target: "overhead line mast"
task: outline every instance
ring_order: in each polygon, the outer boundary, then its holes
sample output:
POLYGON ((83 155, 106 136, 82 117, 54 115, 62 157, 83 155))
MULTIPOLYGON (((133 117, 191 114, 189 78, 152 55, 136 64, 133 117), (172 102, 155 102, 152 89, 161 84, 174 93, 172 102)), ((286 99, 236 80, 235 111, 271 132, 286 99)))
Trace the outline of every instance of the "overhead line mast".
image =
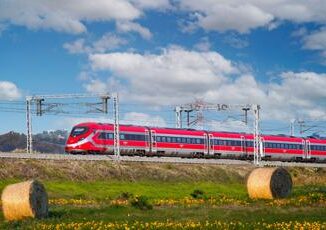
MULTIPOLYGON (((119 121, 118 98, 118 94, 112 94, 112 96, 110 94, 60 94, 58 95, 35 95, 26 97, 26 116, 27 138, 27 153, 33 153, 32 126, 32 105, 35 104, 36 106, 36 115, 41 116, 49 112, 53 112, 57 108, 61 107, 65 104, 59 103, 53 103, 47 104, 44 102, 48 99, 71 99, 94 98, 98 98, 102 99, 100 103, 88 103, 84 105, 96 109, 88 112, 98 112, 108 114, 108 100, 113 98, 114 123, 114 128, 117 140, 114 151, 115 155, 119 159, 120 155, 119 140, 119 121)), ((64 110, 58 110, 54 112, 60 113, 64 113, 64 110)))
POLYGON ((218 104, 206 103, 200 100, 199 100, 194 103, 192 103, 181 105, 175 107, 176 123, 176 128, 182 128, 182 114, 183 112, 187 114, 187 127, 189 128, 192 124, 197 123, 202 123, 204 119, 203 112, 204 110, 217 111, 223 111, 233 109, 237 109, 239 108, 243 110, 245 114, 245 119, 244 121, 247 125, 248 121, 248 110, 252 110, 254 116, 253 133, 254 160, 254 162, 257 166, 260 163, 261 159, 264 155, 260 131, 260 105, 254 104, 218 104), (197 119, 193 121, 190 121, 190 113, 196 112, 197 116, 197 119))

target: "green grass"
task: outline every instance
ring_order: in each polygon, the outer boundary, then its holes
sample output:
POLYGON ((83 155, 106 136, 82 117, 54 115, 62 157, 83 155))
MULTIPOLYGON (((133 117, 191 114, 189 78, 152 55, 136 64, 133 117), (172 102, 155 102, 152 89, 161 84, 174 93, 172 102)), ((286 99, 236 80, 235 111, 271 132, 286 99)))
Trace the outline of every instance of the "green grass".
MULTIPOLYGON (((173 199, 183 198, 190 195, 195 189, 203 190, 207 196, 215 197, 219 194, 225 194, 232 197, 239 198, 243 198, 247 196, 245 187, 241 184, 218 184, 211 182, 179 182, 175 183, 148 181, 137 182, 113 181, 80 182, 64 181, 42 181, 46 188, 50 198, 72 198, 95 199, 111 199, 116 197, 123 192, 128 192, 137 195, 144 195, 152 199, 174 198, 173 199)), ((0 183, 0 191, 8 184, 17 182, 17 180, 2 180, 0 183)))
POLYGON ((182 198, 192 193, 194 189, 199 189, 205 191, 206 195, 211 196, 215 196, 219 194, 228 194, 234 197, 246 197, 246 191, 243 185, 237 184, 228 184, 230 185, 216 184, 211 182, 181 183, 153 182, 154 181, 132 182, 120 182, 116 181, 110 182, 81 182, 77 183, 71 182, 56 182, 46 181, 45 185, 49 192, 49 195, 53 197, 78 198, 93 199, 115 198, 123 192, 128 192, 137 195, 144 195, 152 199, 174 198, 175 199, 182 198))
MULTIPOLYGON (((50 208, 50 214, 49 218, 42 220, 26 220, 9 223, 0 219, 0 229, 14 229, 37 228, 38 224, 54 224, 76 222, 98 221, 111 222, 127 222, 141 221, 146 222, 171 220, 181 222, 190 220, 199 221, 215 221, 213 220, 252 222, 263 221, 267 223, 272 223, 276 221, 294 221, 298 220, 313 221, 325 221, 326 211, 325 206, 297 207, 286 206, 282 207, 267 206, 265 201, 255 201, 248 206, 234 205, 214 206, 205 204, 187 207, 183 206, 175 206, 171 207, 163 206, 154 206, 154 210, 148 210, 144 211, 128 206, 114 206, 107 204, 85 206, 81 207, 72 205, 52 205, 50 208)), ((61 181, 43 181, 48 192, 50 199, 59 198, 75 199, 80 198, 88 200, 102 200, 115 198, 123 192, 127 192, 137 195, 146 195, 150 200, 159 199, 180 199, 189 196, 196 189, 203 190, 208 197, 217 197, 220 195, 224 195, 242 200, 248 200, 245 185, 240 183, 222 184, 216 184, 212 182, 192 182, 174 183, 151 181, 132 182, 106 181, 83 182, 61 181)), ((306 195, 312 191, 323 192, 326 186, 301 186, 299 187, 294 187, 292 197, 306 195)), ((0 183, 0 190, 7 184, 15 182, 17 180, 3 180, 0 183)))

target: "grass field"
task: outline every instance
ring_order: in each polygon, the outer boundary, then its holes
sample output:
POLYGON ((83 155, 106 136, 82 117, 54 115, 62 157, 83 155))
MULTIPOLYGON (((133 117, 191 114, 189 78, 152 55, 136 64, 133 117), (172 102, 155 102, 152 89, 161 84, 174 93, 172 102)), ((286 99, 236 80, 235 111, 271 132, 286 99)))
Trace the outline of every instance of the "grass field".
MULTIPOLYGON (((41 173, 38 177, 44 184, 48 192, 50 207, 49 219, 35 220, 28 219, 23 221, 7 222, 1 218, 0 229, 283 229, 326 229, 326 201, 325 170, 313 170, 289 169, 295 181, 291 197, 279 200, 252 200, 248 198, 244 181, 247 173, 252 169, 242 168, 229 169, 223 166, 206 167, 166 165, 124 165, 129 174, 122 174, 113 170, 109 164, 106 169, 116 176, 111 176, 106 181, 101 174, 97 176, 89 164, 86 168, 90 171, 84 170, 86 166, 80 165, 79 175, 71 178, 63 173, 55 174, 57 167, 68 168, 67 163, 46 165, 42 162, 33 162, 34 173, 41 173), (193 180, 187 175, 177 171, 192 171, 193 180), (212 177, 202 177, 201 173, 209 173, 210 169, 212 177), (166 174, 173 174, 175 178, 165 178, 166 174), (138 167, 142 168, 141 176, 137 175, 138 167), (148 175, 149 171, 158 175, 148 175), (135 173, 130 181, 130 174, 135 173), (46 167, 47 174, 42 171, 46 167), (220 176, 225 178, 214 178, 220 176), (88 176, 93 173, 93 177, 88 176)), ((27 179, 20 172, 6 178, 5 174, 12 170, 0 170, 0 186, 1 190, 8 184, 27 179)), ((18 167, 27 162, 11 162, 13 167, 18 167)), ((106 166, 100 165, 102 169, 106 166)))

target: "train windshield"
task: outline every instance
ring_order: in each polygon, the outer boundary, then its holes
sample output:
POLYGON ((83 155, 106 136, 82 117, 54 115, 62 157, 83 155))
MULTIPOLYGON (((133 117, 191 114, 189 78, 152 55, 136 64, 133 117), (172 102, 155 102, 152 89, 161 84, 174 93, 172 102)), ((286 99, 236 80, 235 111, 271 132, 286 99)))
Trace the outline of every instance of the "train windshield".
POLYGON ((86 127, 74 127, 73 130, 72 130, 70 135, 74 137, 77 136, 81 135, 87 132, 88 130, 88 128, 86 127))

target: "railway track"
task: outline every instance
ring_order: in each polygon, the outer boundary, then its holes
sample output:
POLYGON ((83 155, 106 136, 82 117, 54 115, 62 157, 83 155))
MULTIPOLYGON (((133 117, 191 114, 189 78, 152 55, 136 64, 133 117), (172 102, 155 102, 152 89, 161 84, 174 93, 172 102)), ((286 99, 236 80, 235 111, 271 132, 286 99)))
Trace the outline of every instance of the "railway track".
MULTIPOLYGON (((43 154, 11 153, 0 153, 0 158, 23 159, 53 160, 65 160, 88 161, 115 161, 119 160, 123 162, 136 162, 171 163, 198 164, 209 164, 232 165, 251 165, 254 164, 250 161, 239 160, 223 159, 193 159, 173 157, 153 157, 125 156, 121 156, 118 160, 115 156, 109 155, 78 155, 56 154, 43 154)), ((273 166, 296 167, 307 167, 322 168, 326 168, 326 163, 314 163, 292 162, 270 161, 263 161, 259 164, 262 166, 273 166)))

